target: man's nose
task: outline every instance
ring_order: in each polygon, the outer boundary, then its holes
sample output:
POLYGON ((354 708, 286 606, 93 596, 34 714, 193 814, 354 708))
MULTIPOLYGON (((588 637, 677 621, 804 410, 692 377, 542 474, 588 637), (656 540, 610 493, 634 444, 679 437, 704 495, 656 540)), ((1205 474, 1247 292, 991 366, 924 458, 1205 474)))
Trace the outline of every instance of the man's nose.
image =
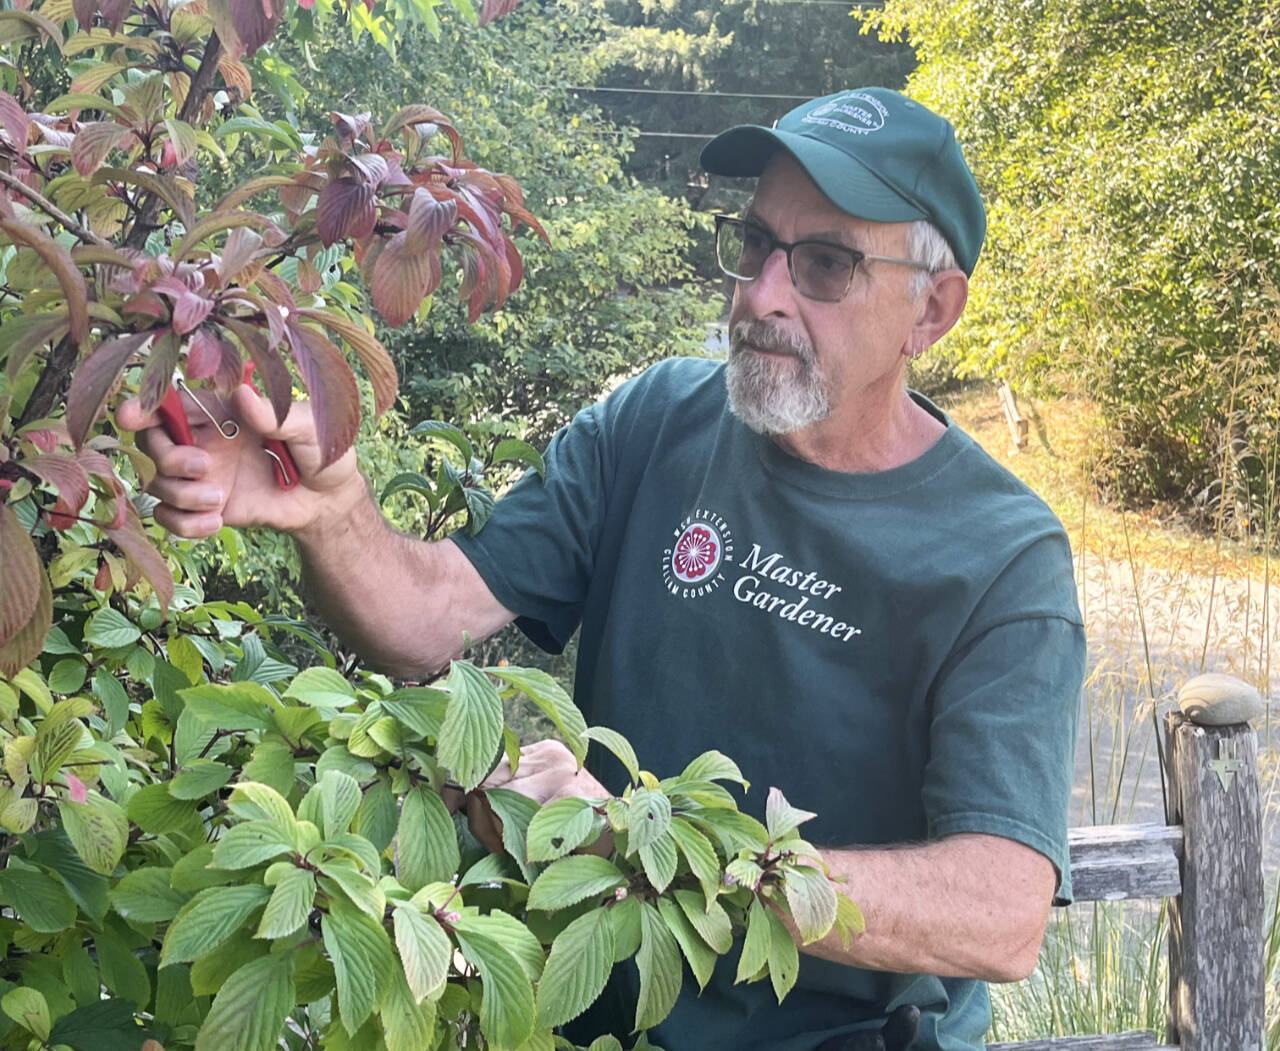
POLYGON ((777 245, 765 259, 759 274, 752 282, 739 282, 739 290, 754 317, 786 315, 793 311, 796 292, 790 274, 786 250, 777 245))

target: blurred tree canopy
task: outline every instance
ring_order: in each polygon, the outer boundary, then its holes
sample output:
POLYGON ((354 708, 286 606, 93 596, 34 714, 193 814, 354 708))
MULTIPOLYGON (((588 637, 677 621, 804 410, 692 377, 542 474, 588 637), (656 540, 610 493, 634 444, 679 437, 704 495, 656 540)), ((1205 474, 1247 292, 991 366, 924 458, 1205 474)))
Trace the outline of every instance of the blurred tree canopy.
POLYGON ((965 320, 941 348, 960 373, 1008 377, 1015 385, 1086 389, 1099 401, 1109 428, 1101 458, 1102 478, 1127 498, 1225 498, 1246 510, 1273 476, 1277 438, 1276 376, 1280 368, 1280 68, 1278 0, 891 0, 865 17, 870 28, 906 34, 921 59, 909 90, 953 120, 988 203, 990 227, 965 320))

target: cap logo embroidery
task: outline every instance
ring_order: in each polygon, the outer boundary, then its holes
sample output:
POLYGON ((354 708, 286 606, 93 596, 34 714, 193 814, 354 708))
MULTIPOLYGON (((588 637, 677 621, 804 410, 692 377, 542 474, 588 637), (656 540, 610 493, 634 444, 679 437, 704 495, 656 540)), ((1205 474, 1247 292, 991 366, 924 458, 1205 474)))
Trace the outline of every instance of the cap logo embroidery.
POLYGON ((888 112, 880 101, 871 95, 860 92, 850 92, 817 106, 801 119, 801 123, 821 125, 850 134, 866 135, 882 129, 888 118, 888 112), (829 115, 838 113, 842 119, 829 115))

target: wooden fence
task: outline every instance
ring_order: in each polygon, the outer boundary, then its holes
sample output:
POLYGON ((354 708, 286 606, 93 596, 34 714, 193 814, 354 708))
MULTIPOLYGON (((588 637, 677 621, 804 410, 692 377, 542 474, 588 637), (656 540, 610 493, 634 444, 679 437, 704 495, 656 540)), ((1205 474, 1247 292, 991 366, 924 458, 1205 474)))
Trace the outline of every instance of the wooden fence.
POLYGON ((1248 724, 1199 725, 1180 713, 1172 713, 1166 726, 1167 825, 1130 825, 1072 829, 1070 841, 1071 876, 1076 903, 1130 899, 1167 899, 1169 975, 1167 1028, 1162 1041, 1150 1033, 1075 1036, 987 1045, 990 1051, 1262 1051, 1264 1023, 1264 902, 1257 736, 1248 724))

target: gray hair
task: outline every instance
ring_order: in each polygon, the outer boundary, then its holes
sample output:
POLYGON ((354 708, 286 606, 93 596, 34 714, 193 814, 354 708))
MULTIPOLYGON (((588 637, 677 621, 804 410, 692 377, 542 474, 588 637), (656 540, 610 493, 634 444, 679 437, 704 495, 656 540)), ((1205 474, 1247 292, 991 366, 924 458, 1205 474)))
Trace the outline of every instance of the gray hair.
POLYGON ((907 257, 924 265, 928 269, 914 271, 908 286, 908 295, 914 299, 922 295, 929 286, 932 275, 944 270, 954 268, 958 265, 952 248, 938 228, 927 220, 914 220, 907 230, 907 257))

